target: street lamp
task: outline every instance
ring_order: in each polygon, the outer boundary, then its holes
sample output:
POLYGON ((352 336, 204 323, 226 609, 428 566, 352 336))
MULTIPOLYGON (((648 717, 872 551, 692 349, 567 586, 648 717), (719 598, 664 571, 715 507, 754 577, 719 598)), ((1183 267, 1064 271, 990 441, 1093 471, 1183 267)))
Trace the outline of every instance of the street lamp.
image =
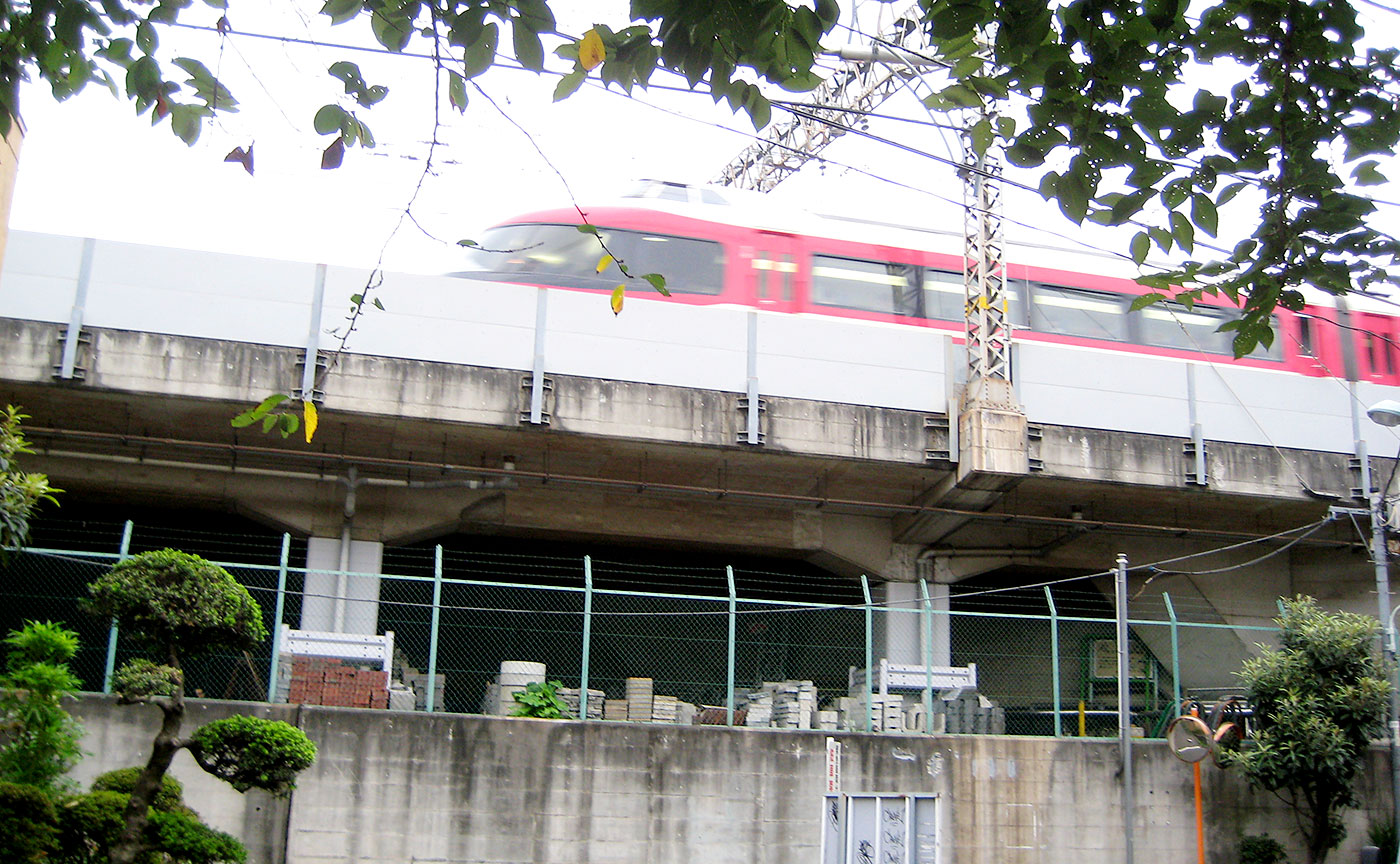
MULTIPOLYGON (((1385 488, 1374 491, 1370 488, 1369 466, 1363 466, 1363 476, 1366 480, 1363 491, 1369 499, 1371 528, 1372 552, 1378 598, 1379 616, 1383 631, 1383 648, 1392 670, 1392 686, 1390 694, 1389 727, 1393 808, 1393 824, 1400 825, 1400 679, 1397 680, 1395 626, 1391 608, 1388 572, 1388 557, 1385 536, 1385 513, 1384 496, 1388 491, 1389 481, 1385 488)), ((1400 403, 1395 400, 1382 400, 1369 407, 1365 413, 1371 421, 1383 427, 1400 427, 1400 403)), ((1400 852, 1395 863, 1400 864, 1400 852)))

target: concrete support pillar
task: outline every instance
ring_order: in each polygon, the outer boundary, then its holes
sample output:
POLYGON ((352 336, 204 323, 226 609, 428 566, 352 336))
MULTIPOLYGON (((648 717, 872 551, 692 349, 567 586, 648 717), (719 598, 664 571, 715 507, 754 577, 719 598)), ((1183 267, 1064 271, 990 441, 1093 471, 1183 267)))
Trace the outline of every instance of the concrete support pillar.
POLYGON ((879 608, 874 620, 875 655, 877 659, 883 657, 893 663, 923 664, 921 601, 918 583, 917 547, 908 545, 895 545, 881 573, 885 581, 874 586, 874 599, 879 608))
POLYGON ((930 581, 928 586, 932 616, 932 666, 952 666, 951 637, 950 594, 950 585, 930 581))
POLYGON ((348 541, 348 555, 343 555, 342 537, 313 537, 308 540, 307 555, 307 570, 306 575, 300 629, 370 635, 378 635, 378 610, 383 543, 375 541, 348 541))

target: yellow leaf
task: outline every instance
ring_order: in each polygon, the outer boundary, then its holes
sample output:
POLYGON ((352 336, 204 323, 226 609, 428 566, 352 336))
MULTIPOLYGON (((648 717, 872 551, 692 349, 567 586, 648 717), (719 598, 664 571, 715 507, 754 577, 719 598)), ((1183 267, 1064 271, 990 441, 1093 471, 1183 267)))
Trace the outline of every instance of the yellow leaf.
POLYGON ((311 443, 318 424, 318 413, 314 402, 306 400, 303 404, 303 425, 306 443, 311 443))
POLYGON ((599 261, 595 269, 595 272, 601 274, 614 260, 610 254, 604 254, 599 261))
POLYGON ((606 60, 606 50, 601 37, 596 29, 590 29, 585 34, 580 42, 579 51, 579 61, 585 70, 592 70, 606 60))
POLYGON ((619 284, 614 289, 611 296, 611 308, 616 316, 622 311, 624 299, 625 287, 623 284, 619 284))

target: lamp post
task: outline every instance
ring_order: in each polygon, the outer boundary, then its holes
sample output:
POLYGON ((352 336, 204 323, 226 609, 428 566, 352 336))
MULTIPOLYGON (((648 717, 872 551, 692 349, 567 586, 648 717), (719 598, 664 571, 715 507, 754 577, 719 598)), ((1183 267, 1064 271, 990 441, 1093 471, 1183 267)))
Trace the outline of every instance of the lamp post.
MULTIPOLYGON (((1400 825, 1400 678, 1397 678, 1395 628, 1391 605, 1388 571, 1389 562, 1385 534, 1385 509, 1384 498, 1389 488, 1371 490, 1369 479, 1369 466, 1363 464, 1363 491, 1369 499, 1370 511, 1372 554, 1378 598, 1379 617, 1383 630, 1383 643, 1384 655, 1390 662, 1392 676, 1388 722, 1391 762, 1391 778, 1393 805, 1393 824, 1400 825)), ((1368 418, 1379 425, 1387 427, 1400 427, 1400 402, 1393 400, 1383 400, 1368 408, 1366 412, 1368 418)), ((1395 863, 1400 864, 1400 853, 1395 863)))

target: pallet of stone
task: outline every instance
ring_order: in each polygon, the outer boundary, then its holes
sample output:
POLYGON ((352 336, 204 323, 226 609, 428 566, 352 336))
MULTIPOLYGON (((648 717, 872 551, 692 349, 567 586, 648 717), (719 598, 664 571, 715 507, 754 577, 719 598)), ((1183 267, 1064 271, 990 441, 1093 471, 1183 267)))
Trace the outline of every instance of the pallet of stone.
POLYGON ((629 719, 629 705, 627 699, 618 699, 608 698, 603 703, 603 719, 614 721, 625 721, 629 719))
MULTIPOLYGON (((581 692, 579 688, 562 688, 558 689, 557 694, 568 710, 569 715, 573 717, 579 717, 580 712, 581 692)), ((604 691, 589 688, 588 693, 588 710, 586 719, 604 719, 604 705, 605 695, 604 691)))
MULTIPOLYGON (((411 667, 404 667, 401 681, 406 685, 414 689, 416 696, 416 710, 426 710, 426 705, 428 689, 428 677, 426 673, 420 673, 411 667)), ((444 711, 445 683, 446 674, 438 673, 433 676, 434 706, 435 711, 444 711)))
POLYGON ((651 721, 655 723, 675 723, 678 715, 678 698, 673 696, 657 695, 653 697, 651 721))
POLYGON ((647 722, 651 719, 653 708, 653 679, 642 677, 632 677, 626 679, 625 690, 629 720, 641 722, 647 722))

